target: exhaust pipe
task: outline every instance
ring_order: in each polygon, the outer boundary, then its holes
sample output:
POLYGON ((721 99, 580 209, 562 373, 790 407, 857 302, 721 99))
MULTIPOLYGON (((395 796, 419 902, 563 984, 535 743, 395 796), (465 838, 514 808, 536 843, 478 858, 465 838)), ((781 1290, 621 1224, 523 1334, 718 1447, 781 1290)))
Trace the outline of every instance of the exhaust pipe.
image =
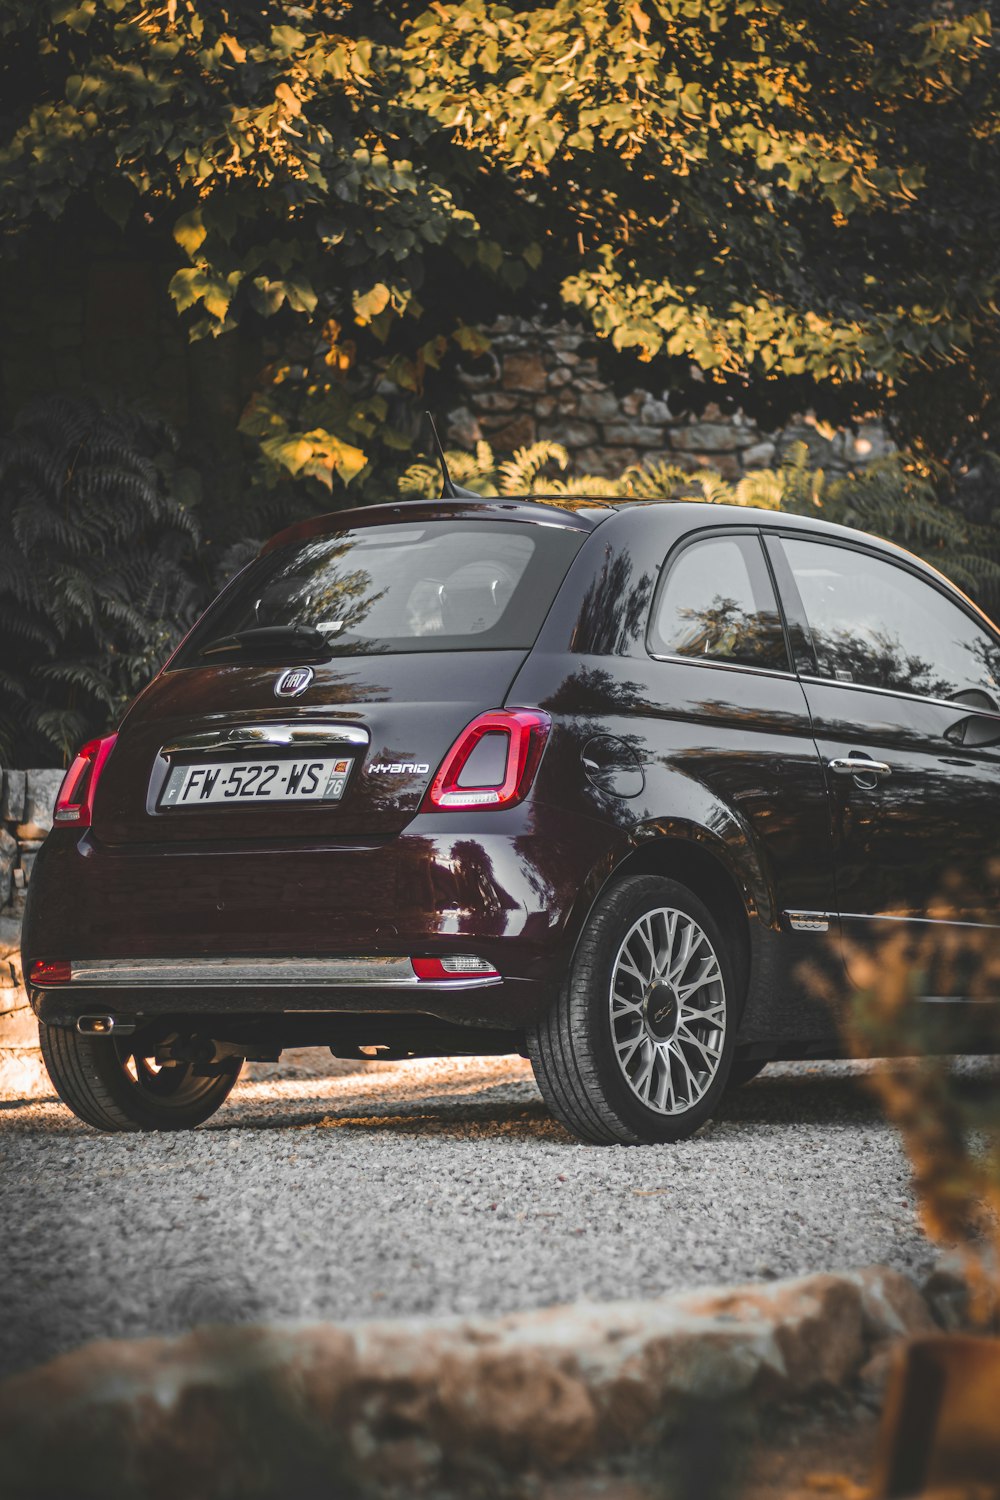
POLYGON ((135 1032, 135 1023, 109 1014, 102 1015, 84 1015, 77 1018, 76 1029, 80 1034, 88 1036, 109 1036, 114 1032, 125 1034, 135 1032))

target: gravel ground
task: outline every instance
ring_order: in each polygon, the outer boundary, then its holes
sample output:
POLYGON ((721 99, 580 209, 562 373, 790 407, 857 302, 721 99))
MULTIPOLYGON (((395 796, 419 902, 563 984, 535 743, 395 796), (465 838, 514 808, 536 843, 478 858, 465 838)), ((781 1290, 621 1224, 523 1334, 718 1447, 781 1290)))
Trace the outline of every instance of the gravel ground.
MULTIPOLYGON (((774 1064, 757 1081, 730 1096, 717 1119, 686 1144, 669 1147, 591 1149, 571 1141, 546 1113, 525 1062, 515 1059, 449 1059, 375 1066, 321 1078, 294 1064, 242 1081, 223 1110, 196 1133, 103 1137, 78 1124, 54 1099, 0 1102, 0 1372, 23 1368, 94 1337, 177 1332, 199 1322, 394 1317, 417 1314, 496 1313, 566 1301, 650 1297, 678 1289, 885 1263, 920 1277, 934 1257, 918 1225, 904 1153, 861 1081, 864 1064, 774 1064)), ((970 1060, 962 1066, 987 1073, 996 1063, 970 1060)))

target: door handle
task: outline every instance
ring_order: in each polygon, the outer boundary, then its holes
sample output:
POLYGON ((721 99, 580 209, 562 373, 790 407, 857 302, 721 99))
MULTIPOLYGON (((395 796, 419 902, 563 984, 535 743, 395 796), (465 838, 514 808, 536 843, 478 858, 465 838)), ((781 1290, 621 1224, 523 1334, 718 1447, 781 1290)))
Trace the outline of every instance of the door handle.
POLYGON ((887 763, 871 759, 867 757, 855 757, 833 758, 827 762, 828 769, 836 775, 845 776, 871 775, 888 776, 892 774, 892 767, 887 763))

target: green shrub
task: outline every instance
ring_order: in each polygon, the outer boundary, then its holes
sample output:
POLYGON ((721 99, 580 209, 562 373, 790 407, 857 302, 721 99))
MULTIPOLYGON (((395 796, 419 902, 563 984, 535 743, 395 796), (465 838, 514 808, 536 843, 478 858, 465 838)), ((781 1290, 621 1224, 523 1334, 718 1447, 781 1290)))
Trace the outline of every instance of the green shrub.
POLYGON ((127 702, 147 681, 196 616, 209 584, 195 576, 195 520, 168 494, 164 461, 174 445, 172 433, 162 422, 119 401, 104 402, 92 397, 49 397, 26 407, 0 445, 0 636, 0 755, 12 764, 33 765, 64 762, 84 739, 107 731, 127 702))

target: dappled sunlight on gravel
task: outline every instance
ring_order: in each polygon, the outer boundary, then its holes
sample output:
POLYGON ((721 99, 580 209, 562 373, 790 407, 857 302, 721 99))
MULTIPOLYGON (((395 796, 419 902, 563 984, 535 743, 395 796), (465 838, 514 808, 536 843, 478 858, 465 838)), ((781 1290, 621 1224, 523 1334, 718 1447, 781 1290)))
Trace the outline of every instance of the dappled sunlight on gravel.
MULTIPOLYGON (((0 1284, 0 1369, 23 1367, 92 1337, 180 1331, 197 1322, 355 1318, 506 1311, 567 1301, 647 1297, 698 1285, 740 1282, 883 1262, 919 1277, 934 1258, 917 1222, 905 1156, 862 1081, 863 1064, 779 1064, 727 1099, 718 1117, 690 1141, 674 1146, 593 1148, 573 1142, 548 1116, 523 1059, 467 1059, 340 1065, 337 1076, 324 1076, 330 1062, 320 1052, 285 1058, 277 1068, 255 1067, 217 1116, 195 1133, 104 1137, 77 1123, 53 1098, 0 1104, 0 1210, 8 1275, 0 1284)), ((995 1077, 994 1062, 964 1060, 970 1079, 995 1077)))

